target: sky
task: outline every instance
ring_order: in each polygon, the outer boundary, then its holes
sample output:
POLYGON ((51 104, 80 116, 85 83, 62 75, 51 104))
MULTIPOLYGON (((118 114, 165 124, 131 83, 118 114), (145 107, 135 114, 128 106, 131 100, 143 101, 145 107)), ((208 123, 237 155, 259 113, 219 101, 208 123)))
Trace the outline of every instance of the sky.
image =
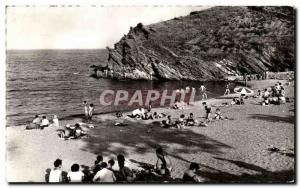
POLYGON ((197 7, 193 6, 179 7, 156 7, 152 6, 146 7, 134 7, 130 6, 124 7, 103 7, 99 6, 93 7, 70 7, 66 6, 52 7, 7 7, 6 12, 6 41, 7 49, 94 49, 105 48, 106 46, 113 47, 114 43, 118 42, 123 35, 128 33, 130 26, 135 26, 140 22, 146 25, 162 21, 171 19, 175 17, 188 15, 192 11, 205 9, 210 7, 197 7))

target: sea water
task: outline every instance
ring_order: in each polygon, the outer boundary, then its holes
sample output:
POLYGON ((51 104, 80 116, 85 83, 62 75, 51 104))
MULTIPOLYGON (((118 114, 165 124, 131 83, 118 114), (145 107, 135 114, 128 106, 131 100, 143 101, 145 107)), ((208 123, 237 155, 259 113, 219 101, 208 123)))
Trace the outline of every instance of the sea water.
MULTIPOLYGON (((59 119, 70 118, 79 116, 84 113, 83 101, 85 100, 95 105, 95 113, 98 114, 120 110, 130 110, 136 107, 123 105, 119 106, 101 106, 99 100, 100 95, 103 91, 108 89, 115 90, 126 90, 133 93, 137 89, 145 91, 143 95, 150 89, 155 90, 162 90, 166 89, 171 90, 192 87, 199 89, 201 83, 197 82, 183 81, 170 81, 166 82, 150 81, 121 81, 106 79, 97 79, 90 76, 91 72, 91 65, 106 64, 107 54, 107 50, 8 50, 6 60, 6 111, 7 119, 6 126, 13 126, 22 125, 32 120, 36 114, 44 114, 50 116, 54 114, 58 115, 59 119)), ((208 97, 211 98, 222 95, 225 89, 225 82, 205 82, 204 84, 208 90, 208 97)), ((200 92, 197 89, 195 100, 201 100, 200 92)), ((159 106, 159 103, 154 103, 153 106, 159 106)))

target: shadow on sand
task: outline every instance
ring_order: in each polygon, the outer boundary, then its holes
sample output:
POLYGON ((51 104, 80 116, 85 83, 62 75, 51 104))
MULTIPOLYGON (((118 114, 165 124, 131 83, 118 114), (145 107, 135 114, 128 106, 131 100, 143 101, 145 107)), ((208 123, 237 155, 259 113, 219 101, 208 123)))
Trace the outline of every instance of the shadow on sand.
POLYGON ((271 115, 261 114, 253 114, 248 118, 263 120, 263 121, 276 122, 294 123, 294 118, 295 120, 294 116, 288 116, 284 117, 271 115))
MULTIPOLYGON (((83 149, 96 154, 100 153, 104 154, 117 154, 121 153, 126 155, 130 152, 135 152, 141 154, 148 152, 152 152, 159 146, 174 145, 172 152, 175 153, 186 153, 205 152, 215 154, 219 154, 224 152, 223 149, 232 149, 232 147, 204 135, 196 133, 189 129, 167 129, 159 127, 157 124, 148 124, 148 125, 137 122, 131 122, 129 121, 123 122, 129 126, 114 126, 114 122, 108 120, 100 123, 96 128, 92 130, 90 138, 84 140, 88 145, 83 149)), ((204 129, 203 127, 199 127, 199 129, 204 129)))

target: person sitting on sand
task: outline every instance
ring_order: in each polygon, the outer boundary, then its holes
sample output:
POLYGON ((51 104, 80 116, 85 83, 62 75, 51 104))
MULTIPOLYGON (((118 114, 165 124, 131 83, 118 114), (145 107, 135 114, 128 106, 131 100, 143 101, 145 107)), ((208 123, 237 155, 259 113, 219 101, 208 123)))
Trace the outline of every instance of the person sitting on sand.
POLYGON ((133 182, 135 180, 136 176, 132 171, 131 169, 126 166, 125 165, 125 157, 122 155, 120 153, 117 157, 119 168, 119 170, 120 176, 117 177, 121 179, 119 181, 133 182))
POLYGON ((97 157, 95 161, 94 160, 94 164, 90 169, 90 174, 94 175, 93 176, 94 178, 94 176, 98 171, 102 169, 101 166, 102 161, 103 163, 103 156, 101 155, 97 155, 97 157))
POLYGON ((156 163, 155 169, 157 172, 159 174, 163 176, 171 176, 171 172, 173 167, 172 168, 172 163, 170 159, 166 154, 161 147, 160 147, 156 149, 157 162, 156 163))
POLYGON ((38 125, 42 124, 41 123, 41 120, 39 116, 37 115, 35 115, 35 117, 32 122, 32 123, 36 125, 38 129, 38 125))
POLYGON ((211 119, 212 111, 212 110, 210 106, 207 106, 209 105, 205 102, 201 103, 203 104, 206 112, 206 118, 205 116, 206 121, 211 121, 212 117, 211 119))
POLYGON ((175 110, 179 109, 179 104, 177 100, 175 100, 175 103, 170 107, 173 109, 177 109, 175 110))
POLYGON ((116 178, 113 172, 109 169, 108 168, 107 163, 102 161, 101 166, 102 169, 96 173, 96 174, 93 178, 93 182, 115 182, 116 180, 116 178))
POLYGON ((180 116, 177 121, 175 125, 177 127, 175 128, 182 129, 180 128, 185 128, 185 120, 184 122, 185 115, 184 114, 180 115, 180 116))
POLYGON ((258 92, 257 97, 261 97, 262 95, 261 90, 258 90, 258 92))
POLYGON ((60 138, 64 138, 67 139, 72 136, 73 136, 73 130, 71 128, 70 124, 66 124, 63 130, 60 131, 60 138))
POLYGON ((79 165, 75 163, 75 165, 74 163, 71 167, 71 171, 69 173, 68 171, 67 177, 70 183, 71 182, 82 182, 84 178, 84 174, 81 170, 80 172, 80 167, 79 165))
POLYGON ((221 111, 219 108, 217 108, 214 116, 214 119, 219 120, 224 120, 229 118, 222 116, 221 111))
POLYGON ((193 113, 190 113, 190 114, 186 121, 186 125, 189 126, 193 126, 197 125, 197 122, 194 118, 194 117, 193 113))
POLYGON ((89 106, 88 111, 88 120, 91 121, 93 116, 94 110, 94 106, 92 102, 89 106))
POLYGON ((57 183, 62 182, 62 169, 61 171, 62 165, 62 160, 60 159, 56 159, 54 162, 54 167, 55 168, 51 169, 49 177, 49 182, 52 183, 57 183))
POLYGON ((269 105, 269 100, 270 94, 267 88, 264 90, 263 99, 264 100, 262 104, 264 106, 265 105, 269 105))
POLYGON ((110 159, 108 162, 108 168, 106 168, 114 172, 113 167, 115 163, 114 159, 110 159))
POLYGON ((148 109, 146 113, 145 111, 143 118, 141 119, 146 120, 153 119, 153 114, 152 116, 151 110, 148 109))
POLYGON ((169 114, 167 117, 167 120, 163 120, 161 123, 161 127, 166 128, 168 128, 173 127, 174 123, 172 120, 171 116, 169 114))
POLYGON ((51 126, 58 128, 59 128, 59 121, 57 116, 55 115, 54 114, 52 121, 53 123, 49 125, 49 127, 53 127, 51 126))
POLYGON ((184 183, 194 183, 201 182, 200 179, 200 178, 196 173, 199 169, 200 168, 198 164, 193 162, 192 164, 191 162, 189 169, 185 171, 183 176, 182 181, 184 183))
POLYGON ((46 127, 48 127, 50 123, 49 124, 49 120, 45 117, 47 116, 43 116, 42 119, 40 126, 40 130, 41 128, 42 130, 46 127))
POLYGON ((235 105, 236 104, 236 100, 237 99, 233 98, 230 104, 231 105, 235 105))
POLYGON ((74 135, 75 140, 76 139, 80 139, 81 137, 86 135, 87 133, 83 131, 79 124, 77 123, 75 124, 74 135))
POLYGON ((38 115, 35 115, 35 117, 32 122, 28 124, 25 128, 25 130, 39 129, 39 127, 41 123, 41 121, 38 115))
POLYGON ((116 117, 119 118, 123 117, 123 116, 122 112, 118 111, 120 112, 116 112, 116 117))
POLYGON ((278 97, 280 102, 285 103, 286 103, 286 100, 284 90, 280 90, 279 92, 279 96, 278 97))

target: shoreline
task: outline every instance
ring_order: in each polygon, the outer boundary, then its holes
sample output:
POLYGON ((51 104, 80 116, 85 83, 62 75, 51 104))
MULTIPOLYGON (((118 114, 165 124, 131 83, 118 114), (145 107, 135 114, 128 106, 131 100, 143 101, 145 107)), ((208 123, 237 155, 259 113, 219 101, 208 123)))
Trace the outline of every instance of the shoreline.
MULTIPOLYGON (((244 173, 249 174, 249 179, 256 177, 261 173, 273 174, 279 171, 294 170, 294 157, 283 157, 280 153, 269 154, 267 149, 273 146, 281 148, 294 148, 294 113, 290 111, 293 107, 291 103, 275 106, 264 107, 260 105, 254 105, 255 99, 248 99, 245 105, 228 107, 221 107, 223 114, 235 120, 213 122, 207 127, 190 127, 184 130, 170 129, 164 129, 154 125, 152 120, 123 120, 131 124, 124 127, 111 126, 111 122, 118 121, 112 112, 95 116, 95 128, 90 130, 91 138, 78 140, 64 141, 58 138, 54 128, 47 128, 43 131, 37 130, 24 131, 25 126, 6 127, 7 149, 7 180, 11 182, 22 181, 44 182, 44 173, 47 168, 51 168, 54 160, 59 156, 63 161, 63 169, 67 171, 74 162, 85 165, 91 166, 97 154, 101 153, 106 161, 111 157, 115 158, 118 153, 123 153, 127 159, 128 166, 137 169, 141 168, 136 161, 155 164, 155 146, 160 145, 166 149, 176 167, 172 173, 174 178, 180 178, 183 172, 191 161, 199 163, 202 176, 213 182, 218 180, 228 182, 244 173), (254 165, 259 167, 248 169, 249 165, 254 165), (247 166, 239 166, 240 163, 250 164, 247 166), (214 173, 215 179, 211 177, 214 173), (265 170, 255 170, 260 168, 265 170)), ((204 115, 202 101, 196 101, 190 108, 182 110, 175 110, 163 107, 152 109, 155 111, 169 114, 176 118, 182 113, 187 114, 193 112, 196 118, 201 119, 204 115)), ((277 80, 254 82, 254 87, 261 87, 267 85, 273 85, 277 80)), ((205 101, 211 105, 219 104, 230 99, 220 99, 212 98, 205 101)), ((61 125, 78 122, 81 118, 75 118, 71 120, 60 120, 61 125)), ((289 95, 293 95, 294 86, 289 86, 289 95)))

